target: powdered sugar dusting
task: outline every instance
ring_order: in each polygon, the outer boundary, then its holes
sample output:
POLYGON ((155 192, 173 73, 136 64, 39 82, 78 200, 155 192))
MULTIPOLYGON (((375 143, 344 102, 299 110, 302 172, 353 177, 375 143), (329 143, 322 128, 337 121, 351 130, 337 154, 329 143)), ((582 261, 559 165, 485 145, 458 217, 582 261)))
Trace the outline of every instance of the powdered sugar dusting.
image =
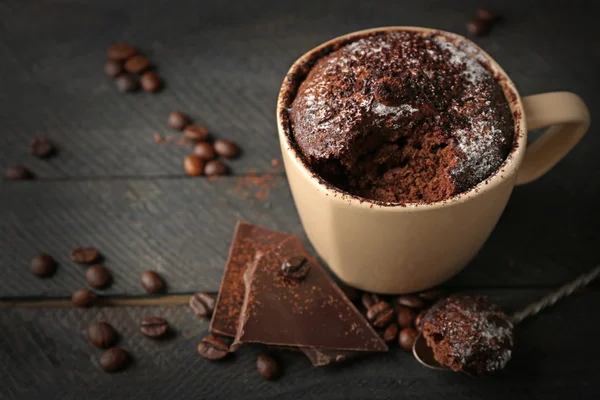
POLYGON ((449 61, 456 65, 464 65, 464 70, 462 73, 469 82, 473 84, 481 82, 489 73, 473 56, 457 48, 453 44, 439 38, 435 38, 432 40, 443 49, 449 52, 451 56, 449 61))
POLYGON ((401 114, 410 114, 419 110, 413 107, 408 104, 403 104, 399 106, 393 107, 394 106, 389 106, 375 102, 373 105, 372 110, 375 114, 380 115, 388 115, 392 114, 396 115, 401 114))

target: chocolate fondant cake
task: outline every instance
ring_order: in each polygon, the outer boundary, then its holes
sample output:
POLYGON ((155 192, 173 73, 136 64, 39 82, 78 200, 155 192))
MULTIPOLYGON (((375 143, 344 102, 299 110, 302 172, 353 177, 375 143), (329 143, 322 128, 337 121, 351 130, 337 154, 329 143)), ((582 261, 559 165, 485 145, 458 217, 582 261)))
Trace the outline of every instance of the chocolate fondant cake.
POLYGON ((486 297, 478 296, 452 296, 439 301, 426 313, 421 322, 422 332, 437 362, 456 371, 460 371, 475 376, 480 376, 496 372, 502 369, 510 359, 513 345, 513 325, 499 307, 489 301, 486 297))
POLYGON ((466 51, 467 43, 453 44, 441 35, 423 35, 411 32, 383 32, 359 39, 342 47, 318 60, 299 87, 289 110, 292 136, 307 164, 325 180, 341 189, 364 198, 385 202, 426 203, 443 200, 470 189, 493 174, 507 157, 512 147, 514 131, 512 115, 501 88, 490 71, 474 55, 476 50, 466 51))

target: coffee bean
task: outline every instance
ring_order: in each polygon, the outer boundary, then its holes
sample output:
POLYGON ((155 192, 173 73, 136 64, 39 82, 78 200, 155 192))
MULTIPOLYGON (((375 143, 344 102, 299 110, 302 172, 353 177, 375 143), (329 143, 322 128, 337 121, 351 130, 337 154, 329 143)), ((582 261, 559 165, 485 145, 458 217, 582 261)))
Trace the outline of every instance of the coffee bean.
POLYGON ((228 353, 228 345, 219 339, 218 339, 213 336, 207 336, 201 340, 197 348, 201 356, 207 359, 212 360, 218 360, 224 358, 228 353))
POLYGON ((110 284, 112 278, 110 273, 104 266, 100 265, 94 265, 87 268, 85 276, 88 284, 92 287, 98 289, 104 288, 110 284))
POLYGON ((418 294, 419 297, 428 302, 433 302, 439 298, 440 298, 442 294, 441 290, 437 289, 431 289, 426 291, 425 291, 418 294))
POLYGON ((192 141, 199 142, 206 141, 209 135, 207 129, 203 126, 195 124, 189 124, 184 129, 184 136, 188 139, 192 141))
POLYGON ((138 86, 138 79, 131 75, 127 73, 123 73, 116 78, 115 81, 117 88, 120 92, 131 92, 137 90, 138 86))
POLYGON ((115 344, 117 338, 117 334, 115 330, 109 323, 105 322, 98 322, 91 325, 88 329, 88 339, 92 345, 98 348, 108 348, 115 344))
POLYGON ((97 260, 99 256, 99 251, 95 248, 73 248, 70 252, 71 259, 75 262, 80 263, 88 264, 93 262, 97 260))
POLYGON ((366 316, 373 326, 380 328, 384 328, 391 323, 394 317, 394 312, 389 303, 383 301, 379 301, 379 302, 370 307, 367 311, 366 316))
POLYGON ((416 314, 414 310, 408 307, 399 305, 400 306, 396 306, 397 317, 397 321, 401 328, 405 328, 412 327, 414 320, 416 314))
POLYGON ((489 9, 485 8, 478 8, 476 12, 476 18, 486 21, 488 21, 492 22, 497 20, 498 19, 498 15, 489 9))
POLYGON ((112 373, 120 371, 126 367, 130 359, 129 353, 121 348, 112 348, 105 351, 101 356, 99 360, 99 363, 101 367, 105 372, 112 373))
POLYGON ((138 51, 133 46, 127 43, 116 43, 108 47, 108 58, 112 60, 121 61, 125 60, 135 55, 138 51))
POLYGON ((25 167, 21 165, 13 165, 15 166, 10 166, 5 169, 4 176, 6 180, 24 180, 32 178, 31 172, 25 167))
POLYGON ((426 312, 427 311, 421 311, 416 317, 414 321, 414 324, 416 329, 419 333, 422 331, 421 322, 426 312))
POLYGON ((268 380, 272 380, 276 378, 279 374, 279 368, 278 364, 275 359, 263 352, 258 355, 256 362, 256 366, 259 373, 264 379, 268 380))
POLYGON ((181 112, 177 111, 176 111, 169 113, 168 120, 168 125, 173 129, 179 130, 183 130, 185 126, 189 123, 189 120, 187 116, 181 112))
POLYGON ((226 165, 221 161, 219 160, 211 160, 206 163, 204 170, 205 175, 210 176, 223 176, 228 174, 228 169, 226 165))
POLYGON ((189 155, 184 158, 183 166, 187 174, 191 176, 199 176, 203 174, 205 169, 205 163, 203 159, 195 155, 189 155))
POLYGON ((400 331, 398 338, 398 343, 404 350, 408 351, 412 351, 412 349, 417 333, 414 328, 405 328, 400 331))
POLYGON ((398 325, 395 323, 391 323, 385 330, 383 333, 383 339, 386 343, 390 343, 394 341, 396 338, 398 334, 398 329, 399 331, 398 325))
POLYGON ((490 21, 483 20, 478 18, 475 18, 468 22, 466 28, 467 26, 467 31, 470 35, 475 36, 483 36, 489 32, 491 24, 490 21))
POLYGON ((344 286, 343 285, 342 290, 348 299, 353 302, 357 301, 361 296, 361 291, 353 287, 348 286, 344 286))
POLYGON ((143 74, 141 78, 141 85, 144 91, 149 92, 155 92, 159 90, 161 86, 161 80, 157 73, 153 71, 151 71, 143 74))
POLYGON ((141 322, 140 327, 141 332, 146 336, 152 338, 160 338, 165 336, 168 330, 169 326, 167 322, 164 318, 160 317, 150 317, 146 318, 141 322))
POLYGON ((104 66, 104 71, 107 76, 111 77, 115 77, 122 73, 123 69, 122 64, 120 61, 112 60, 108 59, 110 60, 107 60, 104 66))
POLYGON ((396 301, 397 301, 397 304, 409 307, 411 308, 420 309, 424 307, 424 303, 422 299, 415 295, 402 295, 404 296, 399 296, 396 301))
POLYGON ((35 275, 39 277, 48 277, 54 274, 56 270, 56 262, 49 254, 41 253, 32 260, 30 264, 30 272, 35 275))
POLYGON ((363 305, 367 310, 380 301, 380 299, 378 295, 372 293, 364 292, 361 299, 363 305))
POLYGON ((305 257, 301 255, 295 255, 285 259, 282 263, 280 269, 281 274, 286 278, 297 280, 301 280, 305 278, 310 271, 311 265, 305 257))
POLYGON ((206 142, 200 142, 195 145, 194 150, 194 154, 204 160, 208 161, 214 159, 216 155, 216 153, 213 147, 210 143, 206 142))
POLYGON ((189 302, 189 307, 193 310, 197 317, 201 318, 205 318, 209 317, 212 313, 214 309, 215 305, 215 301, 213 297, 207 293, 203 292, 198 292, 190 297, 189 302))
POLYGON ((29 150, 32 155, 38 158, 45 158, 51 155, 55 150, 52 142, 48 138, 44 137, 35 137, 30 140, 29 145, 29 150))
POLYGON ((227 158, 236 158, 239 154, 239 149, 238 145, 234 142, 230 140, 222 139, 217 139, 213 145, 216 153, 222 157, 227 158))
POLYGON ((96 294, 88 289, 81 289, 74 292, 72 296, 72 302, 76 307, 80 307, 84 308, 91 307, 94 303, 96 299, 96 294))
POLYGON ((147 57, 142 55, 138 54, 126 60, 124 66, 127 71, 132 73, 139 74, 141 73, 150 67, 150 62, 147 57))
POLYGON ((164 282, 160 275, 154 271, 149 270, 142 273, 141 278, 141 283, 146 292, 150 294, 154 294, 160 292, 164 286, 164 282))

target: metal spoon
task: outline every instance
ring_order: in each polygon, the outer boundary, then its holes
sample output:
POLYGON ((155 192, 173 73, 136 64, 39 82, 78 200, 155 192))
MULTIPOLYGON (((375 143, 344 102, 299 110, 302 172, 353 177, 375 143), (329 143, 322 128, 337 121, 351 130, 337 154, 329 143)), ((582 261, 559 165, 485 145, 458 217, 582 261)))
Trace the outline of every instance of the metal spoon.
MULTIPOLYGON (((515 325, 519 323, 526 318, 537 314, 543 310, 553 305, 558 301, 570 295, 575 291, 586 286, 594 280, 600 275, 600 265, 594 268, 590 271, 581 275, 573 281, 561 287, 555 291, 510 316, 511 322, 515 325)), ((413 354, 419 363, 428 368, 439 370, 450 370, 449 368, 442 366, 435 360, 432 349, 427 344, 425 338, 420 333, 415 340, 413 347, 413 354)))

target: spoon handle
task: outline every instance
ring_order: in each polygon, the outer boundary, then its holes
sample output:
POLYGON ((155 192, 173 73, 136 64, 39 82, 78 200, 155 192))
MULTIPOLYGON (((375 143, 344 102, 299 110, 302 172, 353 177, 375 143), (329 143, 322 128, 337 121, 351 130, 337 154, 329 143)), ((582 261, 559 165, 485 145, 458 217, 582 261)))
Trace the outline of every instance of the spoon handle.
POLYGON ((555 291, 515 313, 511 317, 512 324, 517 324, 526 318, 537 314, 544 309, 555 304, 559 300, 570 295, 576 290, 584 287, 590 283, 600 275, 600 265, 594 268, 590 271, 581 275, 573 281, 561 287, 555 291))

